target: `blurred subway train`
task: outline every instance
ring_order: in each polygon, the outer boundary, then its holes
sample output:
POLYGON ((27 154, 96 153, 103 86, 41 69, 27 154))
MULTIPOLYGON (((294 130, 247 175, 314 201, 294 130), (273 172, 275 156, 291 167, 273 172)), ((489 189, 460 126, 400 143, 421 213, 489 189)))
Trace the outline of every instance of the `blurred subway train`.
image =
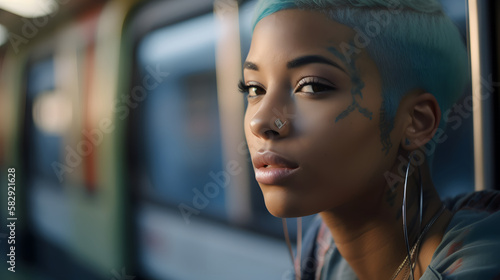
MULTIPOLYGON (((237 91, 237 82, 241 79, 242 65, 250 46, 252 12, 256 1, 214 0, 48 0, 34 1, 0 1, 0 35, 6 35, 0 48, 0 217, 0 279, 192 279, 292 279, 292 266, 284 240, 281 220, 269 214, 254 176, 242 126, 246 99, 237 91)), ((441 0, 443 7, 459 28, 469 51, 471 64, 471 86, 456 106, 443 114, 447 127, 443 143, 427 146, 434 155, 434 166, 441 167, 432 175, 442 198, 482 189, 498 189, 499 127, 499 20, 500 4, 496 1, 441 0)), ((288 225, 292 239, 299 235, 291 218, 288 225)), ((305 227, 315 217, 306 217, 305 227)))

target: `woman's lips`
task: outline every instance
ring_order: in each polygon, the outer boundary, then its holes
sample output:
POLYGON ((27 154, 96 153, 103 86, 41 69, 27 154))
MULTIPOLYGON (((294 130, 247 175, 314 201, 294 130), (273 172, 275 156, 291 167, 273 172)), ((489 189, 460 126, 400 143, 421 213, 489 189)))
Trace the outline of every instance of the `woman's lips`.
POLYGON ((255 170, 255 177, 258 182, 264 184, 273 185, 277 185, 281 183, 287 178, 289 177, 298 170, 297 168, 291 169, 291 168, 269 167, 262 167, 260 168, 255 170))
POLYGON ((255 175, 256 179, 259 183, 272 185, 281 183, 297 171, 299 166, 295 163, 274 152, 260 150, 253 159, 253 163, 255 168, 255 175))

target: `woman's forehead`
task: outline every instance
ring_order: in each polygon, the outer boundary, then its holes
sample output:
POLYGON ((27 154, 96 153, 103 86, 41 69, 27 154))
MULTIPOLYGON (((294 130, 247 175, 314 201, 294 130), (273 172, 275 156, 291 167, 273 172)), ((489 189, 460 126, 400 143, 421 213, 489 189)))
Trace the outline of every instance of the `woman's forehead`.
POLYGON ((325 14, 315 11, 292 9, 279 11, 264 18, 257 24, 253 34, 251 47, 247 58, 247 62, 251 62, 257 65, 266 64, 276 65, 280 62, 287 63, 299 57, 310 55, 319 55, 324 56, 332 60, 341 65, 344 69, 348 70, 353 59, 358 64, 364 60, 371 60, 365 50, 354 47, 353 40, 355 33, 353 29, 328 18, 325 14))
POLYGON ((257 24, 253 34, 253 41, 263 40, 274 43, 282 41, 286 41, 286 43, 294 43, 292 47, 323 46, 333 46, 338 45, 342 42, 350 42, 356 33, 353 29, 328 18, 325 14, 315 11, 292 9, 288 9, 277 12, 264 18, 257 24))

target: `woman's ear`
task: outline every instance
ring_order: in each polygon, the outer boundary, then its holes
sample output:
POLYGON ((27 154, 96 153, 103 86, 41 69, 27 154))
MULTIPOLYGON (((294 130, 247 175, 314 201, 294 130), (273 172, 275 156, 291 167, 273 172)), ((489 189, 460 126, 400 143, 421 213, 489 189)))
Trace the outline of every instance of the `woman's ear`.
POLYGON ((441 117, 441 111, 435 97, 429 93, 420 93, 416 94, 412 94, 409 99, 406 100, 409 111, 408 111, 410 118, 408 124, 405 129, 401 145, 405 149, 410 151, 418 148, 424 145, 433 138, 439 125, 441 117))

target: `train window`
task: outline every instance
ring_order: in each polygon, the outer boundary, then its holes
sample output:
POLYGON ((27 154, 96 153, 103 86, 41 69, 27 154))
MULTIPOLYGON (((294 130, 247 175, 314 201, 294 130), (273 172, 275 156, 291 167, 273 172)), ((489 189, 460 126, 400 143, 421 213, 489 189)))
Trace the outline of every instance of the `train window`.
POLYGON ((50 239, 56 244, 67 242, 71 229, 67 227, 70 217, 67 210, 69 206, 66 195, 61 188, 67 184, 63 177, 59 177, 54 168, 55 164, 64 162, 67 151, 64 147, 68 129, 71 125, 73 114, 73 108, 72 103, 64 93, 57 88, 56 81, 56 61, 52 55, 48 58, 34 60, 26 66, 26 98, 25 105, 23 158, 26 174, 27 199, 30 203, 29 214, 40 237, 50 239))
POLYGON ((62 129, 67 125, 70 120, 71 114, 70 110, 71 106, 67 106, 67 100, 59 93, 55 91, 55 82, 54 61, 52 57, 32 64, 29 68, 27 81, 26 120, 27 148, 26 153, 29 153, 27 165, 30 176, 37 184, 60 185, 52 167, 52 163, 60 161, 61 156, 62 136, 62 129))
MULTIPOLYGON (((151 187, 142 189, 147 196, 159 198, 175 206, 181 203, 191 206, 194 195, 204 190, 199 188, 211 181, 210 173, 216 170, 222 170, 222 161, 215 72, 214 43, 214 24, 212 16, 204 16, 157 30, 144 37, 138 48, 138 64, 144 75, 148 69, 158 67, 169 74, 168 79, 150 92, 142 109, 144 126, 140 132, 146 167, 151 177, 151 187)), ((204 211, 209 214, 223 218, 225 214, 225 194, 221 192, 212 199, 204 211)))

